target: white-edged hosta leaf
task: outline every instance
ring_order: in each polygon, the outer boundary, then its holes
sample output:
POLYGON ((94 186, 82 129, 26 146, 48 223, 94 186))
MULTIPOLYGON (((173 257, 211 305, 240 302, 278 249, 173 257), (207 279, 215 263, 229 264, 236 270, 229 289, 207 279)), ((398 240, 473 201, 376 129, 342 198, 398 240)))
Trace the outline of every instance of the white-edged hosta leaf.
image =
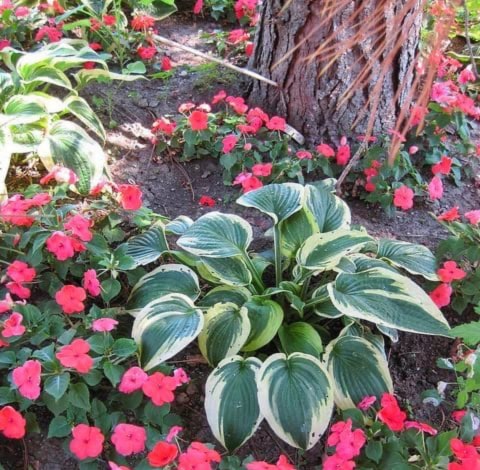
POLYGON ((194 222, 191 218, 187 216, 182 215, 177 217, 173 220, 168 223, 165 227, 166 231, 175 235, 181 236, 194 222))
POLYGON ((398 274, 399 271, 386 262, 376 258, 373 258, 361 253, 355 253, 347 257, 356 265, 356 272, 362 272, 372 268, 382 268, 393 272, 398 274))
POLYGON ((390 339, 393 343, 397 343, 399 339, 399 334, 397 329, 388 327, 383 325, 377 324, 377 327, 380 332, 390 338, 390 339))
POLYGON ((317 271, 328 270, 332 269, 340 262, 341 258, 351 253, 361 250, 365 245, 373 240, 367 233, 359 230, 338 229, 338 230, 322 233, 315 234, 308 238, 297 253, 297 262, 304 269, 317 271))
POLYGON ((282 222, 280 230, 281 230, 281 246, 282 254, 287 257, 294 257, 299 248, 301 247, 305 240, 315 233, 319 232, 318 227, 310 217, 308 217, 304 209, 301 209, 282 222))
POLYGON ((211 212, 202 216, 190 226, 178 240, 177 243, 181 248, 195 255, 199 256, 217 258, 224 258, 244 255, 252 239, 252 229, 249 223, 240 217, 232 214, 223 214, 219 212, 211 212))
POLYGON ((441 312, 424 290, 407 277, 381 268, 374 268, 354 274, 342 273, 338 275, 335 281, 327 286, 330 297, 335 307, 346 315, 400 330, 433 335, 450 336, 448 323, 441 312))
POLYGON ((63 120, 60 120, 53 123, 49 129, 38 149, 38 154, 47 170, 50 170, 54 164, 59 164, 72 170, 79 177, 75 187, 82 193, 86 193, 99 182, 103 174, 106 162, 105 155, 100 145, 94 140, 78 125, 72 122, 63 120))
POLYGON ((376 348, 386 360, 385 343, 384 336, 382 335, 372 333, 371 329, 367 326, 351 319, 350 318, 350 323, 345 326, 341 331, 338 336, 349 336, 360 337, 366 340, 376 348))
POLYGON ((260 360, 253 357, 245 359, 239 356, 232 356, 225 359, 210 373, 205 386, 205 407, 207 419, 213 434, 217 440, 221 442, 224 447, 232 453, 253 435, 263 418, 260 412, 258 401, 257 378, 259 370, 262 364, 260 360))
POLYGON ((57 68, 49 65, 45 65, 47 66, 35 67, 36 66, 29 67, 28 74, 27 78, 21 76, 23 84, 31 84, 37 82, 41 86, 46 83, 71 90, 73 89, 72 85, 69 79, 66 74, 57 68))
POLYGON ((355 408, 362 399, 367 396, 375 396, 379 398, 386 392, 393 393, 393 385, 386 359, 370 342, 363 338, 354 336, 342 336, 328 344, 325 354, 325 361, 334 384, 334 390, 335 404, 342 409, 355 408))
POLYGON ((276 435, 291 446, 307 450, 314 446, 328 427, 333 408, 333 396, 332 383, 328 373, 322 363, 311 355, 300 353, 295 353, 289 356, 279 353, 271 356, 264 362, 259 372, 258 392, 260 411, 276 435))
POLYGON ((285 183, 281 184, 270 184, 249 192, 241 196, 237 201, 238 204, 248 207, 252 207, 257 209, 273 218, 275 224, 279 223, 301 209, 304 196, 304 187, 296 183, 285 183))
POLYGON ((169 249, 165 235, 165 228, 162 223, 157 223, 143 233, 130 238, 127 243, 127 255, 132 257, 134 259, 137 266, 145 265, 154 262, 169 250, 169 249))
POLYGON ((327 232, 349 227, 351 223, 351 214, 348 205, 341 199, 330 192, 329 190, 311 185, 305 186, 305 209, 307 213, 316 224, 320 232, 327 232))
POLYGON ((108 70, 100 68, 90 69, 91 70, 82 69, 73 75, 75 79, 79 88, 83 88, 90 82, 96 80, 102 79, 126 81, 127 82, 143 79, 146 79, 146 77, 142 75, 131 75, 123 74, 112 72, 108 70))
POLYGON ((101 121, 97 115, 92 109, 86 100, 78 96, 72 95, 67 97, 64 102, 66 109, 92 131, 96 133, 103 141, 106 139, 106 135, 105 130, 101 121))
POLYGON ((283 310, 277 302, 257 296, 254 296, 242 306, 246 310, 250 321, 251 329, 249 336, 242 350, 247 352, 259 349, 269 343, 275 336, 282 323, 284 316, 283 310))
POLYGON ((240 307, 251 298, 251 294, 249 290, 245 288, 241 287, 218 286, 208 292, 197 304, 203 307, 210 307, 218 303, 233 303, 240 307))
POLYGON ((6 179, 9 169, 12 155, 10 139, 10 134, 7 127, 0 127, 0 147, 2 150, 2 156, 0 159, 0 202, 1 202, 8 197, 6 185, 6 179))
POLYGON ((319 316, 327 318, 338 318, 345 315, 337 309, 333 304, 328 293, 327 284, 326 284, 319 287, 312 293, 311 298, 312 301, 316 301, 313 307, 313 312, 319 316))
POLYGON ((127 302, 127 312, 134 316, 144 307, 152 301, 168 294, 175 293, 182 294, 194 301, 200 293, 200 289, 197 275, 189 268, 183 265, 177 264, 171 264, 169 265, 163 265, 144 275, 133 288, 127 302))
POLYGON ((205 316, 205 323, 198 339, 198 343, 200 350, 209 363, 214 366, 227 357, 232 356, 237 354, 245 343, 250 333, 250 324, 246 310, 232 303, 216 304, 208 310, 205 316))
POLYGON ((278 332, 283 351, 288 355, 297 352, 311 355, 318 359, 323 351, 323 346, 321 338, 318 332, 309 323, 301 322, 297 322, 286 325, 282 325, 278 332))
POLYGON ((0 123, 2 126, 6 125, 10 126, 15 125, 22 125, 31 123, 35 123, 47 115, 46 111, 42 104, 35 96, 25 95, 18 94, 11 97, 5 104, 3 108, 3 113, 0 117, 0 123))
POLYGON ((425 246, 397 240, 385 239, 380 239, 378 243, 378 248, 377 257, 391 263, 395 266, 402 268, 414 275, 420 275, 429 280, 437 281, 438 277, 436 273, 437 265, 434 254, 425 246))
POLYGON ((202 257, 201 259, 205 267, 210 273, 214 277, 218 279, 220 283, 232 286, 248 286, 252 281, 252 276, 245 263, 241 257, 217 258, 212 258, 202 257))
POLYGON ((181 294, 169 294, 154 300, 145 306, 135 318, 132 330, 132 337, 140 347, 142 365, 146 371, 162 363, 180 352, 198 336, 204 324, 204 317, 200 309, 196 308, 190 298, 181 294))

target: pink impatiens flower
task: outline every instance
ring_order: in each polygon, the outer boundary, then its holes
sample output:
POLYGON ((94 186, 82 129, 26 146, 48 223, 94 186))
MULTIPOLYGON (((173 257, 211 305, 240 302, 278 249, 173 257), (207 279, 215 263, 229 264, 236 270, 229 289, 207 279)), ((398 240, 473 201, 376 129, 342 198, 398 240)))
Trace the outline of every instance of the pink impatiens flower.
POLYGON ((119 391, 123 393, 128 394, 132 393, 142 388, 142 387, 148 379, 148 374, 139 367, 135 366, 130 368, 123 374, 119 387, 119 391))
POLYGON ((480 222, 480 210, 474 210, 467 212, 464 214, 466 219, 468 220, 470 224, 475 225, 479 224, 480 222))
POLYGON ((4 338, 8 338, 14 336, 20 336, 24 334, 26 330, 25 326, 22 325, 23 317, 20 313, 14 312, 10 316, 4 323, 3 328, 1 334, 4 338))
POLYGON ((452 293, 452 287, 448 283, 443 283, 438 286, 429 294, 434 303, 440 308, 450 305, 450 300, 452 293))
POLYGON ((92 330, 96 332, 108 332, 114 330, 117 324, 118 326, 118 321, 114 319, 110 318, 99 318, 101 319, 94 320, 92 324, 92 330))
POLYGON ((394 190, 394 196, 393 203, 395 207, 398 207, 405 211, 410 209, 413 207, 413 203, 414 193, 412 189, 404 185, 394 190))
POLYGON ((114 430, 111 440, 114 445, 116 450, 120 455, 127 456, 145 451, 145 444, 147 437, 145 428, 134 425, 121 423, 117 425, 114 430))
POLYGON ((161 406, 167 403, 171 403, 174 399, 174 395, 173 391, 177 388, 177 381, 175 377, 166 376, 160 372, 156 372, 148 377, 147 381, 143 384, 142 389, 144 394, 149 397, 156 406, 161 406))
POLYGON ((83 424, 79 424, 72 429, 72 434, 73 438, 69 446, 70 450, 78 459, 83 460, 87 458, 96 458, 102 453, 104 440, 105 439, 99 428, 83 424))
POLYGON ((101 291, 101 287, 100 282, 97 277, 96 271, 93 269, 89 269, 84 273, 83 278, 82 285, 85 290, 91 295, 95 297, 96 296, 100 295, 101 291))
POLYGON ((37 399, 40 395, 41 391, 40 387, 41 379, 41 363, 37 360, 28 360, 21 366, 14 369, 12 375, 13 382, 18 388, 19 393, 24 397, 31 400, 37 399))
POLYGON ((443 184, 441 179, 437 176, 434 176, 428 186, 429 197, 432 201, 434 200, 441 199, 443 195, 443 184))

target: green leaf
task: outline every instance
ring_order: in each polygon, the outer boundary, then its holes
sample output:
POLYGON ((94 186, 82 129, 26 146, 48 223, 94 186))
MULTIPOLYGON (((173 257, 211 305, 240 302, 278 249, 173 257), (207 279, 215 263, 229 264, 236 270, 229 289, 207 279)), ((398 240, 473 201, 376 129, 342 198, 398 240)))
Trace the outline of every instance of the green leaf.
POLYGON ((318 359, 323 351, 323 346, 321 338, 317 331, 310 324, 303 322, 296 322, 291 324, 282 326, 278 332, 283 351, 288 355, 297 352, 311 355, 318 359))
POLYGON ((47 170, 51 170, 56 163, 70 169, 77 175, 78 179, 76 186, 81 193, 88 193, 101 179, 106 162, 106 159, 103 151, 99 144, 90 137, 81 127, 74 123, 69 121, 60 120, 55 122, 49 127, 48 131, 38 149, 38 154, 47 170))
POLYGON ((105 375, 112 384, 114 388, 115 388, 120 381, 125 369, 123 366, 119 365, 112 364, 112 363, 108 361, 103 364, 103 367, 105 375))
POLYGON ((0 387, 0 406, 2 406, 11 403, 15 401, 15 394, 13 390, 12 390, 8 387, 0 387))
POLYGON ((224 214, 217 212, 211 212, 200 217, 193 225, 188 228, 182 236, 178 239, 177 244, 182 248, 190 253, 199 256, 218 258, 227 258, 235 256, 244 256, 249 245, 252 239, 252 229, 249 223, 240 217, 232 214, 224 214))
POLYGON ((113 299, 120 293, 121 289, 121 284, 117 279, 109 278, 101 282, 101 296, 104 301, 108 303, 113 299))
POLYGON ((84 99, 75 95, 71 95, 65 99, 64 104, 67 110, 71 113, 92 131, 96 133, 103 141, 106 139, 106 134, 102 123, 99 118, 84 99))
POLYGON ((368 243, 374 241, 367 233, 359 230, 338 229, 338 230, 322 233, 315 234, 307 239, 298 252, 296 257, 299 265, 303 268, 310 270, 316 270, 320 271, 333 269, 340 261, 342 257, 354 252, 358 252, 368 243))
POLYGON ((68 436, 71 432, 71 426, 67 420, 64 416, 57 416, 52 419, 49 425, 48 432, 48 438, 56 437, 61 438, 68 436))
POLYGON ((201 352, 211 365, 215 366, 221 361, 227 357, 237 354, 245 343, 250 333, 251 328, 246 309, 240 308, 237 305, 229 303, 221 303, 210 308, 205 316, 205 323, 198 339, 198 344, 201 352))
POLYGON ((365 448, 365 453, 368 458, 378 464, 380 461, 382 457, 383 451, 383 447, 381 442, 371 440, 373 441, 368 442, 367 446, 365 448))
POLYGON ((435 257, 431 251, 426 246, 396 240, 386 239, 379 239, 377 257, 392 264, 397 267, 403 268, 411 274, 420 275, 429 280, 437 281, 438 277, 436 273, 437 265, 435 257))
POLYGON ((182 350, 198 336, 204 324, 204 317, 201 311, 195 307, 192 301, 187 296, 179 294, 169 294, 153 301, 144 307, 135 319, 132 330, 132 337, 140 347, 142 363, 146 370, 150 369, 172 357, 182 350))
POLYGON ((212 371, 206 382, 205 407, 207 419, 213 434, 229 452, 233 452, 249 439, 255 432, 263 418, 260 412, 257 395, 257 379, 259 370, 262 362, 256 358, 243 359, 239 356, 233 356, 225 359, 212 371))
POLYGON ((69 403, 76 407, 88 411, 90 410, 90 394, 88 388, 86 384, 80 382, 80 383, 71 384, 68 394, 69 403))
POLYGON ((340 273, 333 283, 328 284, 327 288, 332 302, 337 309, 348 316, 365 320, 400 330, 433 335, 451 336, 448 323, 441 312, 428 295, 416 284, 405 276, 380 268, 373 268, 356 274, 340 273))
POLYGON ((282 323, 284 316, 283 310, 277 302, 259 297, 254 296, 243 305, 243 308, 246 309, 251 328, 248 338, 241 350, 248 352, 257 350, 269 343, 275 336, 282 323))
POLYGON ((0 115, 0 123, 2 126, 6 125, 10 126, 17 125, 22 125, 36 122, 46 116, 46 111, 39 101, 35 96, 23 95, 15 95, 7 101, 3 108, 3 115, 0 115))
POLYGON ((342 336, 328 344, 325 354, 325 362, 334 383, 334 390, 335 404, 342 409, 354 408, 366 396, 375 396, 379 398, 386 392, 393 393, 393 384, 390 375, 387 362, 383 354, 366 339, 355 336, 342 336))
POLYGON ((301 209, 304 196, 304 189, 302 185, 294 183, 284 183, 282 184, 272 184, 264 186, 256 190, 248 192, 240 197, 237 201, 238 204, 248 207, 253 207, 268 215, 273 218, 275 224, 277 224, 301 209))
POLYGON ((258 387, 258 396, 261 412, 276 435, 291 446, 307 450, 313 447, 318 441, 328 426, 333 409, 333 391, 330 377, 321 362, 312 356, 300 353, 295 353, 287 357, 283 354, 274 354, 267 359, 259 372, 258 387))
POLYGON ((67 372, 58 375, 50 376, 45 380, 44 385, 44 391, 53 397, 57 401, 64 395, 69 385, 70 381, 70 374, 67 372))
POLYGON ((136 352, 137 348, 135 341, 125 338, 118 338, 114 343, 112 349, 112 353, 119 357, 128 357, 132 355, 136 352))
POLYGON ((463 339, 464 343, 469 346, 476 347, 480 342, 480 321, 475 322, 471 322, 466 324, 462 324, 451 329, 451 333, 455 336, 463 339))
POLYGON ((131 291, 130 296, 127 302, 127 309, 129 313, 135 316, 142 308, 152 301, 168 294, 177 293, 184 295, 194 300, 199 296, 200 290, 197 276, 191 269, 183 265, 177 264, 171 264, 158 267, 141 278, 131 291))
POLYGON ((168 244, 165 235, 165 228, 162 223, 157 223, 145 232, 129 239, 128 244, 127 254, 133 258, 137 266, 144 265, 154 262, 169 250, 168 244))
POLYGON ((218 279, 218 283, 225 284, 231 286, 248 286, 252 281, 252 275, 241 257, 219 258, 212 258, 202 257, 201 261, 208 272, 214 278, 218 279))
POLYGON ((251 293, 245 288, 236 288, 228 286, 218 286, 211 290, 199 301, 199 305, 203 307, 209 307, 213 306, 218 303, 233 303, 240 307, 251 298, 251 293))
POLYGON ((188 228, 194 223, 192 219, 186 216, 181 215, 177 217, 172 221, 168 223, 165 227, 166 231, 178 236, 183 235, 188 228))

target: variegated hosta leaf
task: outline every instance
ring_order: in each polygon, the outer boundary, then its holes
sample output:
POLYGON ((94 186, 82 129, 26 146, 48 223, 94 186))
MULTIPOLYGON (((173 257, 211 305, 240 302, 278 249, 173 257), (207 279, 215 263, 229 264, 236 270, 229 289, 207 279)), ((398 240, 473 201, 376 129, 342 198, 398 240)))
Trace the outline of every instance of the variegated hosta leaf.
POLYGON ((396 266, 404 269, 412 274, 420 275, 429 280, 437 281, 438 277, 436 273, 437 265, 435 257, 431 251, 425 246, 397 240, 385 239, 379 239, 377 257, 391 263, 396 266))
POLYGON ((205 316, 205 324, 199 336, 198 341, 200 350, 209 363, 214 366, 227 357, 237 354, 245 343, 250 333, 251 328, 246 309, 240 308, 236 305, 232 303, 217 304, 210 308, 205 316))
POLYGON ((175 235, 181 236, 194 222, 191 218, 187 216, 181 215, 176 218, 168 223, 165 227, 166 231, 175 235))
POLYGON ((162 363, 180 352, 198 336, 204 324, 204 317, 200 309, 196 308, 191 299, 184 295, 178 294, 169 294, 154 300, 146 305, 139 313, 135 319, 132 330, 132 337, 140 346, 142 366, 148 370, 162 363))
POLYGON ((325 358, 329 373, 333 380, 335 401, 336 405, 342 409, 354 408, 366 396, 375 396, 380 398, 384 392, 393 393, 393 384, 385 357, 370 342, 363 338, 355 336, 342 336, 328 344, 326 349, 325 358))
POLYGON ((96 133, 103 141, 106 139, 106 134, 102 122, 87 102, 87 101, 78 96, 72 95, 65 99, 64 103, 67 110, 71 113, 92 131, 96 133))
POLYGON ((275 336, 282 323, 284 315, 282 308, 277 302, 259 297, 254 296, 242 306, 246 309, 251 326, 251 330, 248 338, 242 350, 247 352, 257 350, 269 343, 275 336))
POLYGON ((433 335, 450 336, 448 323, 438 308, 424 290, 405 276, 380 268, 373 268, 362 272, 353 274, 345 273, 339 274, 334 282, 327 286, 330 296, 335 307, 346 315, 400 330, 433 335))
POLYGON ((303 322, 296 322, 288 325, 282 325, 278 332, 283 351, 288 355, 297 352, 311 355, 314 357, 319 358, 323 350, 323 346, 321 338, 317 331, 310 324, 303 322))
POLYGON ((366 340, 375 347, 386 360, 385 343, 383 335, 374 334, 369 327, 356 321, 350 319, 350 323, 342 329, 338 336, 349 336, 360 337, 366 340))
POLYGON ((347 258, 354 263, 356 267, 355 272, 359 273, 367 270, 373 268, 382 268, 391 271, 395 273, 399 273, 397 269, 393 267, 384 261, 380 260, 381 259, 372 258, 364 254, 358 253, 354 253, 347 258))
POLYGON ((205 390, 205 407, 207 419, 213 434, 222 444, 226 449, 232 452, 238 448, 253 435, 263 418, 260 412, 257 395, 257 376, 262 363, 259 359, 253 357, 245 359, 239 356, 233 356, 225 359, 212 371, 207 380, 205 390))
POLYGON ((54 164, 59 164, 70 169, 77 175, 78 179, 76 186, 80 192, 86 193, 100 181, 106 164, 106 159, 103 151, 99 144, 88 135, 81 127, 74 123, 69 121, 60 120, 53 123, 49 129, 38 149, 38 154, 46 168, 50 170, 54 164))
POLYGON ((332 383, 328 373, 320 361, 312 356, 301 353, 295 353, 287 357, 283 354, 274 354, 267 359, 262 366, 259 373, 259 398, 260 410, 274 432, 283 440, 291 446, 307 450, 315 445, 328 426, 333 409, 333 396, 332 383))
POLYGON ((195 255, 199 256, 217 258, 225 258, 245 255, 246 251, 252 240, 252 229, 249 223, 240 217, 232 214, 223 214, 219 212, 211 212, 202 216, 194 222, 177 241, 178 245, 185 250, 195 255))
POLYGON ((317 271, 330 270, 334 268, 340 261, 342 257, 354 252, 361 250, 365 245, 373 240, 367 233, 359 230, 338 229, 330 232, 315 234, 308 238, 298 252, 296 257, 299 265, 304 269, 317 271))
POLYGON ((289 258, 294 257, 297 251, 308 238, 315 233, 319 232, 318 227, 310 217, 308 217, 304 209, 302 209, 283 221, 281 225, 281 249, 283 255, 289 258))
POLYGON ((143 233, 129 239, 127 245, 127 255, 131 256, 134 259, 137 266, 144 265, 154 262, 169 250, 168 244, 165 235, 165 226, 161 223, 157 223, 143 233))
POLYGON ((220 283, 232 286, 246 286, 252 283, 252 276, 245 263, 241 257, 219 258, 212 258, 202 257, 201 259, 205 267, 213 277, 218 279, 220 283))
POLYGON ((200 290, 198 279, 195 273, 189 268, 183 265, 173 264, 160 266, 142 277, 133 288, 127 302, 127 312, 134 316, 144 307, 152 301, 168 294, 175 293, 182 294, 194 301, 198 297, 200 290))
POLYGON ((245 288, 240 287, 218 286, 208 292, 202 299, 198 304, 203 307, 210 307, 218 303, 233 303, 240 307, 251 298, 251 294, 249 290, 245 288))
POLYGON ((273 219, 276 224, 286 219, 293 214, 301 209, 304 195, 304 189, 302 185, 294 183, 285 183, 281 184, 272 184, 264 186, 256 190, 248 192, 240 197, 237 201, 238 204, 248 207, 253 207, 269 215, 273 219))
POLYGON ((329 190, 311 185, 305 186, 305 202, 304 206, 306 212, 318 227, 319 232, 327 232, 349 227, 351 223, 351 214, 348 205, 341 199, 330 192, 329 190))
POLYGON ((330 318, 338 318, 345 315, 337 309, 333 304, 328 293, 327 284, 318 287, 312 294, 310 299, 315 302, 313 309, 314 313, 321 317, 330 318))
POLYGON ((399 337, 398 330, 378 324, 377 327, 380 332, 385 335, 388 336, 393 343, 397 343, 399 339, 399 337))
POLYGON ((41 102, 35 96, 23 95, 13 95, 5 104, 3 108, 3 113, 0 117, 0 125, 5 126, 22 125, 36 122, 38 121, 47 115, 46 111, 41 102))
POLYGON ((2 150, 2 155, 0 159, 0 202, 1 202, 8 197, 6 183, 5 183, 9 168, 12 154, 11 147, 10 139, 10 135, 6 126, 2 128, 0 125, 0 147, 2 150))

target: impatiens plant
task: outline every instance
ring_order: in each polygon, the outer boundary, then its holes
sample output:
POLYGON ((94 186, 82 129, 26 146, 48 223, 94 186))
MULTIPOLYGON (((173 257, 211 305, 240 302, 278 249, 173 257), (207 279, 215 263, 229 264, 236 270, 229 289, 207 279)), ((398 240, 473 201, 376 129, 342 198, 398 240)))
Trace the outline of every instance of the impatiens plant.
POLYGON ((424 246, 388 239, 375 240, 361 227, 352 227, 349 207, 331 192, 331 181, 314 185, 273 184, 247 193, 237 201, 240 205, 258 209, 272 220, 273 226, 268 234, 273 237, 272 249, 259 253, 249 253, 252 237, 252 227, 238 215, 210 212, 194 222, 187 217, 181 217, 164 226, 158 225, 127 242, 127 252, 138 264, 149 264, 167 252, 181 263, 160 266, 142 277, 134 287, 127 302, 127 310, 135 317, 132 335, 139 346, 142 365, 147 371, 166 362, 197 338, 200 351, 214 369, 207 380, 205 406, 209 423, 215 437, 231 452, 240 447, 265 419, 279 437, 294 447, 309 449, 317 442, 326 429, 335 404, 342 409, 353 407, 366 395, 380 396, 393 388, 385 353, 382 333, 397 341, 399 330, 424 334, 450 336, 449 326, 439 309, 425 291, 404 273, 419 275, 431 280, 437 280, 435 257, 424 246), (168 249, 165 233, 177 235, 176 249, 168 249), (200 289, 199 276, 205 289, 200 289))

